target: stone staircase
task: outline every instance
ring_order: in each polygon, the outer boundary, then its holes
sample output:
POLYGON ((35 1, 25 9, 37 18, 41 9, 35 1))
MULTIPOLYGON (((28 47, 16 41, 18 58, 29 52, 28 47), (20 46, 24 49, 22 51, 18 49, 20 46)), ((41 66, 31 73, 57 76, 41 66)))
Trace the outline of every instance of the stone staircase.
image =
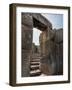
POLYGON ((32 60, 30 62, 30 76, 37 76, 41 75, 40 66, 40 60, 41 58, 39 54, 35 54, 32 56, 32 60))

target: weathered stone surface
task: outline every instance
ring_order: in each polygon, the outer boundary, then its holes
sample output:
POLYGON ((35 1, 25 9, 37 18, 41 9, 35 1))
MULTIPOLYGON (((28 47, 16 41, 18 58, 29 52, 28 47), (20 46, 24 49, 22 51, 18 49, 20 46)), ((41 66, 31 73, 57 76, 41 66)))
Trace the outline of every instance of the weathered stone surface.
POLYGON ((42 73, 46 74, 47 75, 53 75, 55 71, 56 65, 55 58, 55 54, 53 53, 50 54, 50 53, 47 55, 42 57, 41 61, 40 59, 41 65, 41 69, 42 73))
POLYGON ((46 39, 51 40, 55 38, 55 35, 56 31, 54 30, 49 29, 48 32, 48 37, 47 35, 48 38, 46 39))
POLYGON ((22 30, 23 33, 25 30, 32 30, 33 28, 34 27, 30 27, 24 24, 22 24, 22 28, 21 26, 22 30))
POLYGON ((32 43, 32 36, 33 30, 32 32, 33 26, 32 16, 31 16, 28 14, 22 13, 22 28, 21 26, 22 30, 22 31, 21 35, 22 33, 21 42, 22 48, 21 46, 22 50, 22 77, 26 77, 30 76, 30 61, 31 57, 32 43))
POLYGON ((40 44, 41 54, 42 56, 46 54, 46 46, 47 34, 46 36, 47 33, 45 31, 41 33, 39 39, 40 44))
POLYGON ((56 52, 55 50, 56 56, 56 74, 63 74, 63 43, 58 43, 60 44, 56 44, 56 49, 55 47, 56 52))
POLYGON ((32 13, 33 18, 34 18, 47 27, 50 26, 48 27, 52 27, 52 25, 43 15, 39 14, 35 14, 37 13, 33 14, 32 13))
POLYGON ((58 29, 58 30, 52 32, 52 29, 49 33, 48 38, 45 38, 44 43, 43 40, 44 33, 43 36, 40 37, 41 39, 40 38, 41 42, 40 40, 41 44, 40 42, 41 46, 40 44, 41 48, 41 55, 44 56, 41 60, 41 67, 42 73, 49 75, 51 74, 52 76, 52 74, 55 75, 62 75, 63 73, 63 30, 62 29, 58 29))
POLYGON ((55 40, 55 47, 56 59, 56 74, 60 75, 58 74, 63 74, 63 29, 59 29, 56 31, 55 40))
POLYGON ((22 47, 23 49, 27 49, 27 50, 31 49, 32 45, 32 32, 33 32, 32 28, 29 28, 23 25, 21 26, 23 26, 22 29, 22 40, 21 38, 22 42, 22 47))
POLYGON ((41 75, 40 64, 40 58, 41 58, 39 54, 40 53, 33 53, 32 55, 32 59, 30 61, 30 76, 37 76, 41 75))
POLYGON ((58 43, 63 42, 63 29, 62 28, 57 30, 56 29, 55 36, 55 42, 58 43))
POLYGON ((30 55, 29 51, 22 49, 22 68, 21 70, 22 72, 21 71, 22 75, 21 73, 22 77, 29 77, 30 76, 29 71, 30 73, 30 55))
POLYGON ((22 13, 22 24, 27 26, 28 27, 33 27, 33 19, 31 14, 27 13, 22 13))
POLYGON ((53 69, 52 65, 49 65, 45 63, 41 63, 41 72, 46 75, 53 75, 54 73, 54 67, 53 69))
POLYGON ((52 53, 50 52, 54 51, 55 44, 54 41, 54 31, 53 33, 52 31, 48 33, 50 34, 49 35, 45 32, 46 33, 41 33, 40 38, 40 43, 41 53, 42 57, 44 55, 48 55, 48 53, 52 53), (51 32, 52 32, 52 36, 51 33, 51 32))
POLYGON ((40 36, 40 47, 37 48, 40 49, 39 52, 40 53, 42 58, 41 57, 40 63, 41 61, 41 68, 40 66, 42 73, 43 73, 47 75, 59 75, 63 74, 63 30, 61 29, 56 30, 52 30, 52 24, 45 18, 40 14, 36 14, 22 13, 22 37, 21 36, 22 44, 22 77, 26 76, 30 76, 30 60, 34 59, 32 57, 32 52, 35 52, 36 49, 35 49, 36 47, 35 46, 33 47, 35 50, 32 51, 32 44, 33 32, 33 27, 35 27, 41 29, 42 33, 40 36))

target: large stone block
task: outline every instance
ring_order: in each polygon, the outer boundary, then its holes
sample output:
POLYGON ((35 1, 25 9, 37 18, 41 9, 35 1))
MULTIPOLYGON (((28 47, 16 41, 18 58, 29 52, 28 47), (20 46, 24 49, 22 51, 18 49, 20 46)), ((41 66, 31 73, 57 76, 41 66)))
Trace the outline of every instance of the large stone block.
POLYGON ((27 48, 27 50, 32 48, 32 39, 33 31, 31 27, 31 29, 27 27, 26 28, 23 24, 22 31, 22 40, 21 38, 22 42, 22 48, 26 50, 27 48))
POLYGON ((42 40, 42 36, 40 40, 41 44, 40 42, 41 52, 42 50, 41 54, 44 55, 42 54, 46 55, 41 59, 41 68, 42 72, 48 75, 52 74, 55 75, 62 75, 63 73, 63 33, 62 29, 58 29, 60 30, 54 31, 51 30, 48 35, 49 35, 47 40, 45 41, 47 42, 42 42, 43 38, 42 40))
POLYGON ((47 75, 53 75, 55 71, 55 59, 54 61, 55 57, 54 56, 50 54, 51 55, 47 55, 43 57, 40 61, 41 62, 41 66, 40 69, 41 67, 41 72, 47 75))
POLYGON ((63 43, 58 43, 60 44, 56 44, 55 52, 56 54, 56 74, 63 74, 63 43))
POLYGON ((63 42, 63 29, 58 29, 57 31, 56 29, 55 36, 55 42, 58 43, 63 42))
POLYGON ((30 51, 22 49, 22 63, 21 61, 22 65, 21 72, 22 77, 29 77, 30 75, 30 52, 29 54, 30 51))
POLYGON ((31 14, 27 13, 22 13, 22 19, 21 17, 22 23, 22 24, 27 26, 28 27, 33 27, 33 19, 31 14))

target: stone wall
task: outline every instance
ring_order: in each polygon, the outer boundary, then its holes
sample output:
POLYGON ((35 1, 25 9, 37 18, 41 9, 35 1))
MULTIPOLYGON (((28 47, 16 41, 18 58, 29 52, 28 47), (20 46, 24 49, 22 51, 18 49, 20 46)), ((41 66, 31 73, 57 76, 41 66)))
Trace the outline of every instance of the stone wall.
POLYGON ((49 75, 56 75, 63 74, 63 29, 59 29, 54 31, 50 30, 50 33, 48 33, 48 37, 46 41, 47 42, 43 42, 46 43, 41 45, 42 47, 40 48, 45 47, 44 50, 45 48, 45 53, 41 60, 41 69, 42 73, 49 75), (42 46, 43 45, 45 46, 42 46))
POLYGON ((30 62, 32 47, 32 37, 33 29, 32 31, 33 27, 33 23, 32 16, 29 14, 28 14, 24 13, 26 14, 22 13, 22 17, 21 21, 22 25, 22 37, 21 41, 22 39, 21 43, 22 47, 21 46, 22 50, 22 53, 21 51, 22 55, 22 77, 26 77, 31 75, 29 74, 30 72, 30 62))
POLYGON ((56 57, 56 72, 54 73, 59 74, 63 74, 63 30, 62 29, 58 29, 56 32, 55 41, 55 51, 56 55, 55 53, 56 57))

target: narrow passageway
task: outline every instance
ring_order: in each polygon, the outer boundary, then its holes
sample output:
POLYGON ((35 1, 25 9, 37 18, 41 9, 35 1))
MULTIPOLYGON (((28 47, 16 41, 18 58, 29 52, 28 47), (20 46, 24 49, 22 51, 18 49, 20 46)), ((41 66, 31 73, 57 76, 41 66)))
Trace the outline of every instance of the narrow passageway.
POLYGON ((37 76, 41 75, 40 64, 40 58, 41 60, 40 54, 34 53, 32 56, 32 60, 30 62, 30 76, 37 76))
POLYGON ((37 76, 41 75, 40 64, 40 58, 41 60, 40 51, 40 45, 39 38, 41 31, 39 29, 35 28, 33 28, 33 35, 32 48, 32 57, 30 61, 30 76, 37 76))

